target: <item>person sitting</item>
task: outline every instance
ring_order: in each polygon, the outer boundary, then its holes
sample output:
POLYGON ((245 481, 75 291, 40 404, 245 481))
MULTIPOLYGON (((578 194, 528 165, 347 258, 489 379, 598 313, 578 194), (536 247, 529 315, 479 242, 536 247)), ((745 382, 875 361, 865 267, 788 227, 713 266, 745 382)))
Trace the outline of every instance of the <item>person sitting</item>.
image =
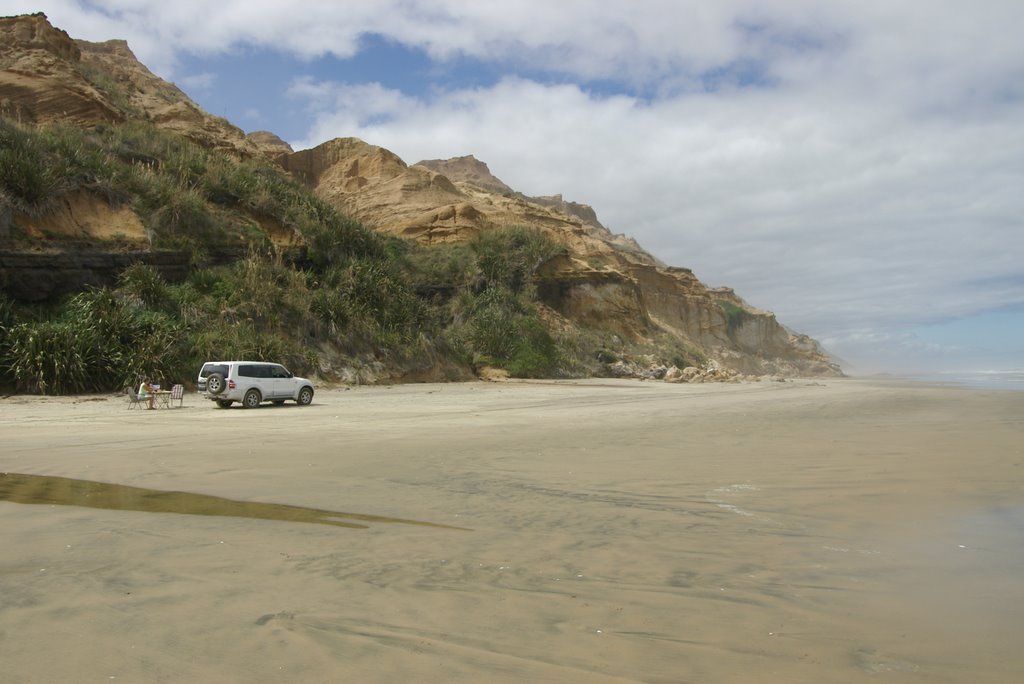
POLYGON ((147 399, 149 404, 148 409, 151 410, 155 409, 155 401, 156 397, 155 393, 155 389, 153 385, 147 381, 143 381, 140 385, 138 392, 138 396, 140 400, 147 399))

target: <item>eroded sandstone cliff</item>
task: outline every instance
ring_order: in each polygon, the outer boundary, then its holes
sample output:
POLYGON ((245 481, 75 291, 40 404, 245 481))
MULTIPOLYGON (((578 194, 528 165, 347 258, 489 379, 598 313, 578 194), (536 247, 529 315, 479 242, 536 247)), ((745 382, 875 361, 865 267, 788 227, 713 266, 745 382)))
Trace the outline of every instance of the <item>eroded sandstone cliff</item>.
MULTIPOLYGON (((207 114, 177 87, 156 77, 135 58, 125 41, 77 42, 40 15, 0 18, 0 114, 27 124, 68 123, 83 127, 141 118, 205 146, 243 158, 262 156, 272 159, 328 202, 378 231, 432 245, 470 240, 480 232, 508 226, 526 226, 545 233, 566 249, 542 267, 537 284, 539 296, 556 324, 603 331, 629 343, 641 344, 671 338, 699 351, 711 365, 751 374, 835 374, 840 371, 817 343, 778 324, 773 314, 753 309, 730 290, 706 288, 688 269, 668 267, 625 235, 615 234, 602 225, 591 207, 556 196, 530 198, 517 192, 495 177, 484 163, 472 157, 424 161, 410 166, 392 152, 353 138, 339 138, 298 153, 274 134, 264 131, 247 134, 226 120, 207 114)), ((141 225, 121 207, 100 206, 95 198, 76 198, 60 204, 61 217, 50 215, 48 226, 62 225, 101 242, 109 232, 143 238, 141 225), (115 223, 123 228, 106 230, 115 223)))
POLYGON ((98 90, 86 79, 81 70, 81 49, 68 34, 52 26, 43 14, 27 16, 0 18, 0 114, 27 123, 65 122, 80 125, 90 125, 105 121, 123 121, 126 115, 110 99, 98 90))
POLYGON ((825 352, 809 338, 791 333, 770 313, 754 309, 728 289, 710 290, 687 269, 667 267, 627 236, 613 234, 601 224, 590 206, 566 201, 560 196, 535 198, 522 195, 494 176, 483 162, 466 156, 448 160, 429 160, 409 166, 390 151, 353 138, 332 140, 312 149, 281 156, 278 161, 327 201, 380 231, 430 244, 469 240, 479 232, 505 226, 527 226, 543 232, 567 249, 543 267, 538 285, 539 297, 551 310, 573 325, 611 331, 634 344, 667 335, 686 341, 722 367, 749 374, 834 374, 839 371, 825 352))
POLYGON ((156 76, 136 58, 124 40, 111 40, 98 43, 73 39, 64 31, 52 26, 44 14, 0 18, 0 114, 27 124, 68 123, 85 127, 107 122, 120 122, 132 118, 140 118, 187 137, 208 148, 227 151, 240 156, 249 156, 279 150, 279 144, 258 137, 248 138, 243 131, 226 120, 207 113, 178 88, 156 76))

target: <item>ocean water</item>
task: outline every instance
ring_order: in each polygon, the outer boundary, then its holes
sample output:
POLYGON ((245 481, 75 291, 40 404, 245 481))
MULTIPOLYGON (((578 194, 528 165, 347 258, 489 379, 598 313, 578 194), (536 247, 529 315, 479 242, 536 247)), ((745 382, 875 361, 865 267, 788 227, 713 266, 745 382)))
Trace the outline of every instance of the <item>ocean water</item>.
POLYGON ((1018 368, 1003 370, 953 370, 924 375, 914 376, 914 379, 940 383, 945 385, 977 389, 1017 391, 1024 391, 1024 369, 1018 368))

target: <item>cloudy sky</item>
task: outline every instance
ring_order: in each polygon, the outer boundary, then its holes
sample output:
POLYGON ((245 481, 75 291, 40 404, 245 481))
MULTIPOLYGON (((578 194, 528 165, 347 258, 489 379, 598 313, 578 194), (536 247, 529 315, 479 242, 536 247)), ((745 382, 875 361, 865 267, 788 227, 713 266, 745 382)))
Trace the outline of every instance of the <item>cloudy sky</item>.
POLYGON ((95 40, 123 38, 152 71, 178 85, 205 108, 248 130, 271 130, 301 150, 335 137, 355 136, 392 150, 408 162, 473 154, 507 184, 529 195, 555 194, 593 205, 605 226, 633 237, 667 264, 690 267, 706 285, 732 287, 753 305, 775 312, 783 324, 816 337, 858 371, 1024 368, 1024 51, 1021 47, 1024 5, 1020 0, 636 0, 616 4, 600 0, 339 0, 298 4, 260 0, 116 0, 91 2, 6 0, 5 14, 40 11, 74 37, 95 40))

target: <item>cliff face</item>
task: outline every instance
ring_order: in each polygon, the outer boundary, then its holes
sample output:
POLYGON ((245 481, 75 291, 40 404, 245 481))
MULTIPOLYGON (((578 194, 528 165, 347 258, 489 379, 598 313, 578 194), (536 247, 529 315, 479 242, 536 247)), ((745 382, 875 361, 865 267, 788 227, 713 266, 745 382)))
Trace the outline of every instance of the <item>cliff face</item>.
MULTIPOLYGON (((344 213, 384 233, 434 245, 468 240, 480 232, 508 226, 527 226, 543 232, 565 247, 564 254, 543 265, 537 291, 548 311, 564 325, 601 330, 634 343, 670 338, 699 351, 722 367, 753 374, 837 374, 839 369, 812 339, 787 331, 770 313, 754 310, 729 290, 708 290, 688 269, 667 267, 626 235, 614 234, 602 225, 591 207, 555 196, 531 198, 518 193, 494 176, 484 163, 472 157, 426 161, 410 166, 390 151, 353 138, 336 139, 309 150, 295 152, 275 134, 263 131, 248 135, 225 120, 206 113, 174 85, 160 80, 138 61, 123 40, 94 43, 74 40, 39 15, 0 18, 0 114, 24 123, 41 124, 60 122, 86 127, 140 117, 206 147, 244 158, 263 156, 274 161, 344 213)), ((64 230, 97 241, 109 233, 143 242, 145 235, 137 218, 88 197, 62 203, 59 214, 39 219, 50 232, 64 230)), ((7 264, 22 263, 7 253, 7 264)), ((33 233, 27 222, 22 232, 33 233)))
POLYGON ((130 118, 141 118, 191 139, 201 145, 245 157, 278 150, 279 146, 272 141, 266 146, 259 137, 250 138, 240 129, 224 119, 207 114, 181 90, 156 76, 138 60, 123 39, 96 43, 73 39, 65 32, 52 26, 43 14, 0 18, 0 113, 21 122, 34 124, 65 123, 86 127, 106 122, 120 122, 130 118))
POLYGON ((85 126, 107 121, 122 121, 126 116, 110 99, 88 82, 80 70, 81 52, 78 45, 65 32, 51 26, 43 14, 0 19, 0 114, 25 123, 65 122, 85 126))
POLYGON ((566 254, 550 261, 542 270, 538 293, 545 304, 571 324, 608 331, 634 342, 668 335, 702 351, 721 366, 749 374, 838 374, 838 369, 818 345, 805 336, 792 334, 769 313, 755 310, 729 290, 709 290, 688 269, 667 267, 626 236, 613 234, 599 222, 591 206, 565 201, 561 196, 533 198, 522 195, 491 174, 486 164, 472 157, 422 161, 410 167, 390 151, 350 138, 334 140, 312 149, 279 156, 277 161, 330 203, 380 231, 432 244, 470 240, 478 232, 514 225, 530 227, 543 232, 566 248, 566 254), (722 302, 735 307, 732 320, 722 302))

